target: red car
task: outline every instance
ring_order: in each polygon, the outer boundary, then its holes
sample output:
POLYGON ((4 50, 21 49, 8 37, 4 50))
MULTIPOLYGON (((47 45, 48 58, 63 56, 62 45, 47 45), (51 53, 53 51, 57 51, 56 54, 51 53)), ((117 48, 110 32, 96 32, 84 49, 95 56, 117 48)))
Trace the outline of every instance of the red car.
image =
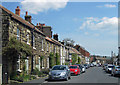
POLYGON ((78 65, 70 65, 69 67, 71 74, 75 74, 76 75, 80 74, 80 69, 78 65))

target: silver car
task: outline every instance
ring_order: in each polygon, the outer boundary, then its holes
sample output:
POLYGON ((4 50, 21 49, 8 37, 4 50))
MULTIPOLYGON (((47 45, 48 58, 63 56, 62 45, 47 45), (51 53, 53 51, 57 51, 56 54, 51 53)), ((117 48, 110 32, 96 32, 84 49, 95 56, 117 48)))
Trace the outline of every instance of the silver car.
POLYGON ((57 65, 53 66, 54 67, 50 70, 49 75, 49 80, 59 80, 63 79, 67 81, 67 80, 71 78, 70 71, 67 65, 57 65))
POLYGON ((115 76, 116 75, 120 75, 120 66, 114 66, 114 68, 112 70, 111 75, 115 76))

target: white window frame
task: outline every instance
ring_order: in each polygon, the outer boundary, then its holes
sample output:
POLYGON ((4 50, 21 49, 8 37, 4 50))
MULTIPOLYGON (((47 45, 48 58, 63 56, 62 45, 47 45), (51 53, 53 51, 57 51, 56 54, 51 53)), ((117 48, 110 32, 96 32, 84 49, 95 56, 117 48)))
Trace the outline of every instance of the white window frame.
POLYGON ((47 58, 47 68, 49 68, 49 58, 47 58))
POLYGON ((17 62, 18 66, 18 67, 17 71, 21 72, 23 70, 20 70, 20 56, 19 54, 19 58, 17 62))
POLYGON ((35 36, 33 34, 33 49, 36 49, 35 44, 35 36))
POLYGON ((26 68, 27 74, 29 70, 29 63, 28 56, 26 60, 25 58, 26 68))
POLYGON ((20 40, 20 30, 21 29, 17 28, 17 40, 20 40))
POLYGON ((28 33, 27 36, 27 44, 30 45, 30 37, 29 39, 30 35, 28 33))

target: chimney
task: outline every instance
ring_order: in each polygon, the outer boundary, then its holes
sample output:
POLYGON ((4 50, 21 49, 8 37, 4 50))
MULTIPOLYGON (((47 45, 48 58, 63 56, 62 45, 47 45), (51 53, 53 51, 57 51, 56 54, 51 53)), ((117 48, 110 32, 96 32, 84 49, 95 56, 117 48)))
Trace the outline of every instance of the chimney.
POLYGON ((53 37, 54 39, 58 41, 58 34, 54 34, 53 37))
POLYGON ((29 13, 26 11, 25 20, 31 23, 31 16, 27 14, 29 13))
POLYGON ((16 13, 19 17, 20 15, 20 9, 18 5, 17 8, 15 10, 15 15, 16 13))

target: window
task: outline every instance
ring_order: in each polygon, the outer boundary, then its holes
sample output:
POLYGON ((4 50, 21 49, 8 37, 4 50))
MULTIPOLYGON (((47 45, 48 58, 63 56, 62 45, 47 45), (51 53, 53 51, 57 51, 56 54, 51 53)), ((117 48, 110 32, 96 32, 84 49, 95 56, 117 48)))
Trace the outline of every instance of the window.
POLYGON ((43 38, 42 41, 42 52, 44 50, 43 47, 43 38))
POLYGON ((21 72, 20 67, 20 56, 19 54, 19 58, 17 62, 17 71, 21 72))
POLYGON ((20 36, 20 31, 17 27, 17 40, 19 40, 20 36))
POLYGON ((27 44, 29 44, 30 46, 29 34, 27 34, 27 44))
POLYGON ((33 34, 33 48, 35 48, 35 36, 33 34))

